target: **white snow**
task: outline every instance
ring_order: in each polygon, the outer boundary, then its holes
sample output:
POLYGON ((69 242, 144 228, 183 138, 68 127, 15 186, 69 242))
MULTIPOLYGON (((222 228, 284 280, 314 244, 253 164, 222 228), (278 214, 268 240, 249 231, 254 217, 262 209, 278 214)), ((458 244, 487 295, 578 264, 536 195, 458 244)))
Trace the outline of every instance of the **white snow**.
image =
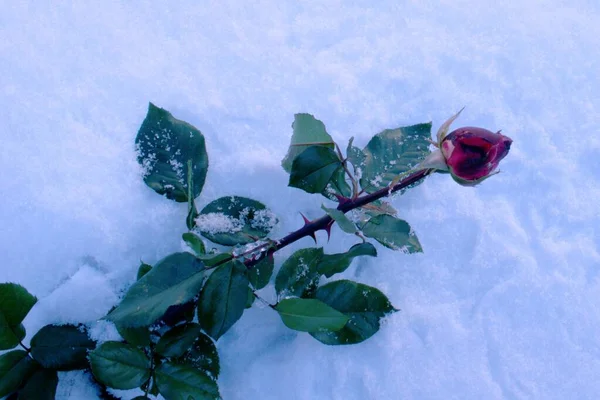
MULTIPOLYGON (((408 255, 378 247, 379 258, 362 257, 342 276, 381 288, 401 311, 388 318, 379 333, 361 345, 328 348, 306 334, 289 331, 273 311, 257 302, 218 343, 222 368, 219 383, 224 399, 594 399, 600 391, 600 109, 599 49, 600 45, 600 5, 591 0, 466 1, 241 1, 119 2, 37 2, 24 0, 3 3, 0 24, 0 281, 22 284, 40 299, 26 320, 27 341, 46 323, 85 322, 97 338, 114 338, 110 327, 97 322, 133 281, 140 259, 150 264, 179 249, 187 212, 186 205, 168 201, 145 186, 133 143, 150 101, 194 125, 205 134, 210 163, 205 189, 197 201, 199 209, 219 197, 233 194, 257 199, 271 208, 280 220, 271 237, 278 239, 302 225, 299 211, 311 219, 320 217, 322 197, 286 187, 288 176, 279 165, 287 150, 294 113, 307 112, 322 120, 342 149, 352 135, 362 148, 373 134, 387 128, 433 121, 433 133, 453 112, 467 106, 453 126, 481 126, 514 139, 510 155, 499 165, 502 172, 475 188, 460 187, 447 175, 437 175, 393 201, 401 217, 410 222, 424 249, 424 254, 408 255)), ((93 399, 96 392, 82 372, 60 375, 59 399, 93 399)), ((334 227, 329 244, 323 231, 317 236, 327 253, 344 251, 357 241, 334 227)), ((275 254, 277 266, 296 249, 314 244, 308 238, 275 254)), ((274 300, 273 285, 261 290, 261 297, 274 300)))

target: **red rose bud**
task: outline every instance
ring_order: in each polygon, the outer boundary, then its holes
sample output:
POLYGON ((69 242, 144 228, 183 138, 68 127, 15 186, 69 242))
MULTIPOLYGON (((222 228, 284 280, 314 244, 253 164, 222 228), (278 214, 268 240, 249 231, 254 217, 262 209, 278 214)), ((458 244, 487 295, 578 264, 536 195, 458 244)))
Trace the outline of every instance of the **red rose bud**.
POLYGON ((471 127, 463 127, 453 131, 442 139, 439 145, 449 171, 457 182, 463 185, 470 186, 475 185, 494 174, 501 161, 508 153, 513 140, 499 133, 494 133, 483 128, 471 127))

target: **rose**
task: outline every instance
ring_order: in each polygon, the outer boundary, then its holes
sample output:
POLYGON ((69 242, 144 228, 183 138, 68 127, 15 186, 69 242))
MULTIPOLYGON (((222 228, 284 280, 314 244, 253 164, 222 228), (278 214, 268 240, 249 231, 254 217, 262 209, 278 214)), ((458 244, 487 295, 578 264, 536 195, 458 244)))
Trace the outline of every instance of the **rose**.
POLYGON ((503 135, 498 130, 497 134, 485 129, 476 127, 465 127, 454 130, 450 134, 446 134, 451 124, 460 114, 462 110, 442 124, 437 134, 438 142, 431 142, 440 149, 433 152, 420 164, 419 169, 431 168, 441 171, 449 172, 460 185, 473 186, 495 174, 500 161, 508 154, 513 140, 503 135))
POLYGON ((509 152, 512 140, 499 132, 495 133, 482 128, 472 127, 463 127, 455 130, 446 136, 443 140, 440 147, 450 173, 455 180, 460 184, 469 186, 474 185, 494 174, 500 162, 509 152))

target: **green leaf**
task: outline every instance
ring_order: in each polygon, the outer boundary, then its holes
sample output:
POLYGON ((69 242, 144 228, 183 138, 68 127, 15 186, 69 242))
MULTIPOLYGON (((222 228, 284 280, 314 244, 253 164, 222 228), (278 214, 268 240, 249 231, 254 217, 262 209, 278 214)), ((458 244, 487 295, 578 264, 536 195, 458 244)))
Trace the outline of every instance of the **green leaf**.
POLYGON ((9 394, 17 390, 35 371, 39 366, 34 360, 29 357, 25 351, 21 350, 14 350, 0 355, 0 398, 9 394))
POLYGON ((324 275, 329 278, 335 274, 343 272, 348 268, 355 257, 362 256, 371 256, 376 257, 377 253, 375 247, 370 243, 361 243, 352 246, 346 253, 330 254, 332 255, 325 254, 320 261, 317 267, 319 273, 324 275))
POLYGON ((249 281, 246 272, 246 267, 240 262, 235 260, 218 267, 211 275, 204 286, 201 293, 198 305, 198 319, 202 327, 210 336, 216 340, 224 334, 242 315, 246 304, 249 281))
POLYGON ((346 153, 347 158, 353 166, 356 178, 359 178, 361 174, 364 167, 366 156, 364 152, 360 149, 354 146, 353 147, 353 143, 354 137, 351 137, 348 144, 347 148, 346 153))
POLYGON ((204 243, 200 237, 190 232, 182 234, 182 238, 187 245, 191 248, 195 255, 202 255, 206 254, 206 249, 204 243))
POLYGON ((336 152, 330 148, 319 146, 311 146, 298 155, 293 162, 288 186, 298 188, 310 193, 322 193, 326 188, 330 181, 335 178, 336 173, 342 164, 336 152))
POLYGON ((200 333, 193 345, 189 348, 185 354, 177 359, 177 364, 186 364, 205 372, 215 380, 217 379, 220 372, 220 365, 218 353, 214 342, 206 335, 200 333))
POLYGON ((188 194, 187 192, 188 202, 188 213, 186 219, 186 225, 188 230, 192 230, 195 226, 195 220, 199 214, 195 203, 193 191, 194 184, 193 181, 193 171, 192 160, 188 160, 187 165, 188 174, 187 178, 188 194))
POLYGON ((19 400, 54 400, 58 383, 58 376, 56 371, 51 369, 38 369, 28 380, 25 386, 19 393, 19 400))
POLYGON ((139 280, 145 275, 152 269, 152 266, 148 264, 141 262, 141 263, 138 269, 136 280, 139 280))
POLYGON ((13 283, 2 283, 0 286, 0 350, 6 350, 14 348, 25 336, 25 329, 21 323, 38 299, 29 293, 23 286, 13 283))
POLYGON ((274 267, 274 259, 272 254, 268 254, 268 255, 247 271, 248 276, 250 284, 257 290, 264 288, 268 284, 273 273, 274 267))
POLYGON ((134 346, 144 347, 150 345, 151 341, 151 335, 148 327, 137 327, 133 328, 131 327, 127 328, 116 325, 117 330, 123 339, 128 343, 134 346))
POLYGON ((196 221, 195 223, 196 218, 200 215, 196 207, 195 202, 192 202, 190 207, 189 208, 188 213, 186 217, 186 225, 189 230, 192 230, 196 225, 196 221))
POLYGON ((330 345, 353 344, 359 343, 369 338, 379 330, 381 318, 392 312, 396 311, 384 294, 376 288, 347 280, 342 280, 329 283, 317 289, 315 297, 337 310, 350 317, 348 323, 341 329, 337 331, 324 331, 311 333, 312 336, 323 343, 330 345))
POLYGON ((323 248, 305 248, 294 252, 282 265, 276 277, 275 284, 276 293, 280 296, 302 296, 307 292, 314 290, 318 284, 320 274, 317 267, 323 256, 323 248))
POLYGON ((425 123, 394 129, 384 130, 371 139, 363 151, 365 158, 361 167, 362 173, 360 181, 361 186, 366 192, 370 193, 385 187, 399 175, 410 170, 421 162, 429 152, 428 147, 431 134, 431 123, 425 123))
POLYGON ((174 253, 161 260, 142 278, 131 286, 119 306, 108 314, 105 318, 122 327, 134 327, 149 326, 162 317, 170 306, 185 303, 197 295, 201 288, 204 278, 204 264, 195 257, 189 253, 174 253))
POLYGON ((196 338, 200 335, 201 329, 200 325, 195 323, 188 323, 180 325, 174 327, 168 331, 161 337, 156 346, 155 351, 165 357, 180 357, 189 349, 196 340, 196 338))
POLYGON ((245 307, 246 309, 251 308, 255 300, 254 292, 252 288, 250 287, 248 287, 247 299, 245 307))
POLYGON ((102 344, 90 353, 89 358, 92 371, 97 380, 112 388, 125 390, 135 388, 140 386, 149 379, 151 364, 147 356, 140 350, 130 345, 111 341, 102 344))
POLYGON ((315 118, 309 114, 301 113, 295 115, 294 121, 292 125, 293 133, 290 146, 287 154, 283 160, 282 165, 285 171, 289 173, 291 172, 294 159, 308 147, 319 143, 323 146, 333 149, 334 145, 332 137, 327 133, 323 122, 315 118))
POLYGON ((400 250, 409 253, 414 253, 423 251, 418 239, 407 222, 386 214, 381 214, 370 219, 362 226, 362 230, 365 236, 375 239, 383 245, 393 250, 400 250))
POLYGON ((322 209, 332 218, 338 223, 338 225, 344 232, 353 234, 357 232, 358 230, 356 226, 342 211, 335 209, 328 208, 322 205, 322 209))
POLYGON ((393 216, 397 215, 397 211, 390 203, 380 200, 375 201, 360 207, 364 210, 366 215, 371 217, 376 216, 382 214, 387 214, 393 216))
POLYGON ((201 260, 202 260, 206 267, 211 267, 216 265, 226 260, 230 260, 233 258, 232 257, 231 253, 209 253, 211 254, 197 255, 196 257, 201 260))
POLYGON ((145 170, 144 182, 159 194, 164 194, 170 199, 180 202, 188 202, 188 161, 191 161, 193 176, 193 188, 192 192, 194 198, 200 194, 204 184, 208 167, 208 156, 206 151, 205 140, 201 132, 193 126, 172 116, 169 112, 150 103, 147 114, 140 128, 135 141, 138 151, 138 161, 145 170))
POLYGON ((329 199, 334 201, 338 201, 338 198, 333 194, 337 194, 343 197, 349 198, 348 197, 352 196, 352 190, 350 186, 346 180, 346 173, 342 165, 334 173, 331 179, 322 193, 325 197, 329 199))
POLYGON ((274 214, 263 204, 255 200, 238 196, 226 196, 213 201, 203 208, 196 220, 197 228, 203 236, 215 243, 228 246, 251 243, 266 236, 278 221, 274 214))
POLYGON ((220 399, 217 383, 209 376, 202 371, 190 366, 181 365, 171 362, 165 362, 158 367, 155 373, 157 384, 161 395, 167 400, 211 400, 220 399))
POLYGON ((93 350, 96 345, 95 341, 89 338, 87 332, 83 327, 79 327, 72 325, 46 325, 38 331, 31 341, 31 355, 42 367, 62 371, 68 371, 72 370, 83 369, 87 367, 87 355, 89 350, 93 350))
POLYGON ((285 325, 289 328, 299 331, 308 332, 316 332, 324 330, 333 331, 341 329, 349 319, 348 317, 319 300, 314 299, 288 298, 279 302, 275 307, 285 325))

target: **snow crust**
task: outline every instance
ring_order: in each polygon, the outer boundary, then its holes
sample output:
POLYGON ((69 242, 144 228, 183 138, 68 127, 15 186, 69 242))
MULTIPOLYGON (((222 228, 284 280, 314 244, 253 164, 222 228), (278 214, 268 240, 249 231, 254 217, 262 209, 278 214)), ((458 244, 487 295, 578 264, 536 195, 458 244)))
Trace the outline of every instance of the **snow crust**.
MULTIPOLYGON (((222 369, 219 384, 224 399, 594 399, 600 391, 600 103, 599 57, 600 5, 592 0, 496 2, 465 1, 218 1, 70 3, 15 1, 2 4, 0 23, 0 282, 19 282, 40 299, 25 322, 29 338, 46 323, 87 322, 94 337, 107 341, 117 335, 109 324, 98 321, 133 281, 140 259, 150 264, 180 249, 187 207, 162 198, 144 185, 133 142, 150 101, 198 127, 205 135, 211 165, 198 208, 221 196, 236 194, 266 203, 280 219, 273 236, 274 240, 301 226, 300 211, 310 219, 320 217, 322 198, 289 187, 280 162, 287 150, 294 113, 309 112, 320 118, 343 149, 351 135, 362 148, 373 134, 387 128, 433 121, 433 130, 465 105, 466 109, 453 126, 481 126, 513 138, 511 153, 500 165, 502 172, 475 188, 461 188, 447 176, 437 175, 392 201, 417 234, 425 254, 407 255, 378 247, 379 258, 360 258, 342 277, 379 287, 401 311, 388 318, 379 333, 362 345, 328 348, 305 334, 290 332, 273 311, 257 302, 218 343, 222 369)), ((61 374, 58 399, 93 399, 97 392, 82 371, 61 374)), ((356 239, 334 227, 330 244, 322 234, 317 237, 328 253, 345 251, 356 239)), ((276 254, 276 267, 296 249, 313 244, 309 238, 276 254)), ((273 299, 272 284, 261 295, 273 299)), ((118 392, 127 399, 137 392, 118 392)))

